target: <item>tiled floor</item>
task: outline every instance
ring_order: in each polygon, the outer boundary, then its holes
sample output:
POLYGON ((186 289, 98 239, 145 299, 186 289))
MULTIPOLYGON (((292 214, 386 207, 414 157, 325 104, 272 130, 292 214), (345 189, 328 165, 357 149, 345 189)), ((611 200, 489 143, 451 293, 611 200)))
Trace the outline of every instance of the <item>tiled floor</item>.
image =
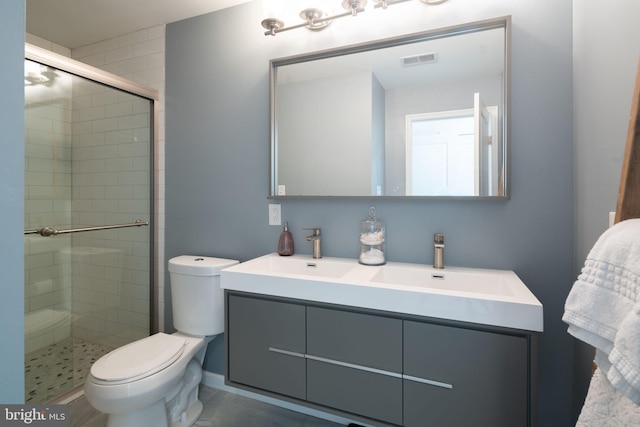
MULTIPOLYGON (((337 427, 341 425, 324 420, 264 403, 238 395, 212 388, 201 386, 200 393, 200 399, 204 405, 204 412, 194 426, 200 427, 337 427)), ((105 414, 100 413, 91 407, 83 396, 70 404, 70 413, 71 427, 105 427, 107 418, 105 414)))
POLYGON ((29 353, 25 355, 25 389, 26 403, 44 403, 64 394, 83 383, 90 369, 91 364, 112 349, 99 344, 90 343, 77 338, 68 338, 55 344, 29 353))

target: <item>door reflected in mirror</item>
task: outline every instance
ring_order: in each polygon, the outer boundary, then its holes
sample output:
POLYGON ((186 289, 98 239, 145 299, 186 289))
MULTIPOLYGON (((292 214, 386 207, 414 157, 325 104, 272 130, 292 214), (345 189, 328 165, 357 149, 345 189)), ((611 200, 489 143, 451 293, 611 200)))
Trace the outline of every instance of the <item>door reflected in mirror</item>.
POLYGON ((505 17, 391 39, 271 61, 272 108, 271 145, 271 196, 349 196, 492 197, 507 198, 507 157, 510 17, 505 17))

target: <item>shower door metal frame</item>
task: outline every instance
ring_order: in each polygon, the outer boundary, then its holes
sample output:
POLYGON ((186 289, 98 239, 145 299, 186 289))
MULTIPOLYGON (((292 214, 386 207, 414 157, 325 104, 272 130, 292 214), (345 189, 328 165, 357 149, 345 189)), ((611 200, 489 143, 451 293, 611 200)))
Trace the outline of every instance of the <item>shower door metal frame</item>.
POLYGON ((158 331, 157 312, 157 298, 155 286, 158 281, 158 277, 156 257, 156 229, 155 225, 156 209, 155 179, 156 161, 155 155, 158 142, 158 124, 156 119, 158 112, 159 90, 110 73, 101 69, 86 64, 27 43, 25 43, 25 59, 49 66, 79 77, 135 95, 139 96, 151 101, 152 107, 150 112, 151 126, 150 167, 150 210, 151 214, 148 220, 150 225, 149 242, 150 246, 149 277, 149 301, 150 305, 149 328, 150 335, 158 331))

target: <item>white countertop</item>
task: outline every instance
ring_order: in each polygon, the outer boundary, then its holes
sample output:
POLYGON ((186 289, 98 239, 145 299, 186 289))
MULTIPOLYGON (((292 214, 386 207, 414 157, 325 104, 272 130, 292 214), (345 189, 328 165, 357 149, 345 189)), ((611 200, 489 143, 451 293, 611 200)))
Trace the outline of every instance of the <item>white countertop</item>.
POLYGON ((455 267, 436 269, 426 265, 390 262, 382 266, 365 266, 352 259, 326 257, 318 259, 303 255, 283 257, 273 253, 221 270, 221 285, 223 289, 385 311, 533 331, 543 332, 543 306, 513 271, 455 267))

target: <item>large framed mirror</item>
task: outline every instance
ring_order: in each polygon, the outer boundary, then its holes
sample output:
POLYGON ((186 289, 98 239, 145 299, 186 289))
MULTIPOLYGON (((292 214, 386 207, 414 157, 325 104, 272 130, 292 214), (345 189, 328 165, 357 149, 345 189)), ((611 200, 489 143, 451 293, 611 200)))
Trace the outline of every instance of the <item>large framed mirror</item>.
POLYGON ((286 58, 275 59, 270 62, 271 96, 271 176, 270 197, 409 197, 508 198, 509 74, 510 16, 286 58))

